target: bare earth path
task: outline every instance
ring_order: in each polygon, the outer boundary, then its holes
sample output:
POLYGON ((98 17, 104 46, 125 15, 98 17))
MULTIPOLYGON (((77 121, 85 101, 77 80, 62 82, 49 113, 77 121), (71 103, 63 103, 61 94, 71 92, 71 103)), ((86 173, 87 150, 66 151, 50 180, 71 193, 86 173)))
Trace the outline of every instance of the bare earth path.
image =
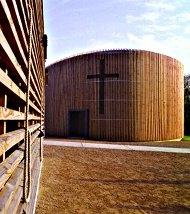
POLYGON ((169 214, 190 214, 190 154, 172 153, 134 151, 111 149, 73 148, 46 145, 44 149, 44 164, 42 174, 41 184, 36 212, 37 214, 87 213, 127 213, 136 214, 140 213, 169 214))

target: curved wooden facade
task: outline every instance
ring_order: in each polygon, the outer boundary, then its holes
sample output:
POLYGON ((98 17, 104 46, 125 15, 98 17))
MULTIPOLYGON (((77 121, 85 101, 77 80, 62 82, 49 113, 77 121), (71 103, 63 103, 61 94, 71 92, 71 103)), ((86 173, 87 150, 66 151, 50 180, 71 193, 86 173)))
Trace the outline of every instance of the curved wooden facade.
POLYGON ((44 46, 43 41, 44 35, 43 4, 42 0, 1 0, 0 3, 0 90, 0 154, 1 158, 0 171, 0 213, 34 213, 42 160, 42 135, 40 135, 44 125, 44 87, 45 83, 44 46), (27 191, 27 197, 24 196, 27 191))
MULTIPOLYGON (((70 120, 80 112, 87 113, 83 115, 85 117, 87 129, 85 136, 94 139, 116 141, 162 141, 166 140, 179 139, 183 137, 183 110, 184 101, 183 90, 183 65, 175 59, 164 55, 147 51, 135 50, 108 50, 75 56, 58 62, 49 66, 46 70, 48 77, 48 82, 46 88, 46 117, 45 121, 46 127, 46 135, 68 137, 72 130, 71 124, 75 124, 70 120)), ((81 113, 77 119, 83 121, 81 113)), ((78 121, 80 127, 80 121, 78 121)))

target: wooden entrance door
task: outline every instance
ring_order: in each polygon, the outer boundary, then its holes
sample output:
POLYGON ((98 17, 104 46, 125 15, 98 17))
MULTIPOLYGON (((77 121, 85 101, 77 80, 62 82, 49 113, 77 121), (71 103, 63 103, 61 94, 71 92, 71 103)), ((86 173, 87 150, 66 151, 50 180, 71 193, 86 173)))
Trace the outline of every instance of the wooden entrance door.
POLYGON ((73 111, 69 111, 69 137, 75 137, 84 138, 88 137, 89 131, 89 114, 88 110, 71 110, 73 111))

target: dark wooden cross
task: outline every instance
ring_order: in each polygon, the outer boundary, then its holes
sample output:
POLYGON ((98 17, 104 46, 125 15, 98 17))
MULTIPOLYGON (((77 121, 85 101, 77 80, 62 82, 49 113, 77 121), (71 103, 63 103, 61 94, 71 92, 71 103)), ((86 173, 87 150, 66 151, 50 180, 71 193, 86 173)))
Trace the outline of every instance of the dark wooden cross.
POLYGON ((116 73, 110 74, 106 74, 105 71, 105 61, 106 60, 102 59, 100 61, 100 73, 98 74, 91 75, 87 75, 87 79, 99 79, 99 114, 104 114, 104 101, 105 85, 105 79, 108 78, 118 78, 119 76, 120 75, 116 73))

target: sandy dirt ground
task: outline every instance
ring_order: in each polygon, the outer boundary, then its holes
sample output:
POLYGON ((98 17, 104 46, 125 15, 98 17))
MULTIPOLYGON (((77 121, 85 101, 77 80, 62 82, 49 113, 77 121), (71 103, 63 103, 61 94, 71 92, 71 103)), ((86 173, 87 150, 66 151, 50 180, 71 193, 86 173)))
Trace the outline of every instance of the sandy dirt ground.
POLYGON ((138 214, 142 213, 153 214, 190 214, 190 154, 175 154, 167 153, 145 152, 114 150, 60 147, 54 146, 45 146, 44 151, 44 158, 41 183, 36 212, 38 214, 89 213, 115 213, 138 214))

